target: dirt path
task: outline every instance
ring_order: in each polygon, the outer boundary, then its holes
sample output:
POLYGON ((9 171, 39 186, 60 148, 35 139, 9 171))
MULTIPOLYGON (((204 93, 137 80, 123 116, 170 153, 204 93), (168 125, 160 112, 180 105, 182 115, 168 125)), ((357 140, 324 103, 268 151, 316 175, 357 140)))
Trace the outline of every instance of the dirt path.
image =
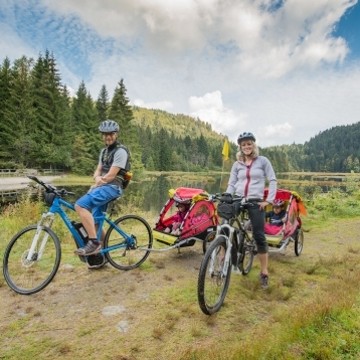
MULTIPOLYGON (((26 188, 31 181, 28 177, 0 177, 0 191, 15 190, 23 189, 26 188)), ((54 180, 55 179, 59 178, 59 176, 38 176, 38 178, 45 182, 50 182, 54 180)))
POLYGON ((300 257, 295 257, 293 246, 288 248, 285 255, 272 254, 270 260, 272 298, 257 289, 258 259, 248 277, 233 275, 228 295, 224 306, 219 313, 211 317, 203 315, 198 306, 196 293, 198 272, 202 257, 201 244, 182 249, 180 253, 175 250, 163 253, 152 253, 142 268, 127 272, 122 272, 108 266, 100 270, 89 270, 69 253, 64 253, 61 267, 53 282, 43 292, 30 296, 21 296, 10 291, 1 277, 0 284, 0 329, 1 335, 0 348, 5 357, 0 354, 0 359, 43 359, 112 359, 116 360, 145 359, 179 359, 181 354, 194 347, 205 348, 218 340, 221 333, 232 331, 241 337, 242 331, 248 332, 250 326, 255 326, 260 316, 264 320, 272 311, 280 313, 282 308, 294 306, 299 299, 309 296, 316 285, 316 278, 305 284, 295 284, 292 297, 285 302, 276 292, 282 293, 284 279, 296 279, 303 268, 314 265, 320 258, 326 259, 346 253, 351 246, 358 247, 358 233, 360 219, 340 221, 321 230, 315 229, 305 235, 305 247, 300 257), (255 298, 247 301, 248 311, 252 312, 250 319, 237 311, 244 286, 254 290, 255 298))

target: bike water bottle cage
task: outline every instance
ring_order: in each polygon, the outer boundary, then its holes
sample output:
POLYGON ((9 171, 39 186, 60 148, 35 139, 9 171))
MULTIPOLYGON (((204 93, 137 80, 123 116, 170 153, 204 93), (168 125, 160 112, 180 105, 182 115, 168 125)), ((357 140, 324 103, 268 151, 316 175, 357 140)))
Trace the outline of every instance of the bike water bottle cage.
POLYGON ((71 221, 72 224, 75 228, 83 240, 87 241, 88 239, 88 235, 82 223, 77 222, 75 221, 71 221))

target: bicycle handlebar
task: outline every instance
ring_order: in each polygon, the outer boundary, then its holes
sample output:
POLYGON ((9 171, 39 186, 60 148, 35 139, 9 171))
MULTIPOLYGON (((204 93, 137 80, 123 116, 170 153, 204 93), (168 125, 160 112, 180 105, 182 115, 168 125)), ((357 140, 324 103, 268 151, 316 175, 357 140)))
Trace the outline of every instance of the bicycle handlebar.
POLYGON ((217 194, 213 194, 209 195, 209 199, 212 201, 218 201, 228 203, 230 204, 236 202, 244 202, 245 200, 245 198, 241 196, 236 195, 232 195, 228 193, 215 193, 217 194))
POLYGON ((47 184, 42 181, 35 176, 28 175, 27 177, 45 188, 46 192, 51 193, 53 193, 60 197, 63 197, 67 195, 75 195, 75 193, 74 192, 70 192, 63 188, 64 189, 58 189, 54 186, 50 184, 47 184))

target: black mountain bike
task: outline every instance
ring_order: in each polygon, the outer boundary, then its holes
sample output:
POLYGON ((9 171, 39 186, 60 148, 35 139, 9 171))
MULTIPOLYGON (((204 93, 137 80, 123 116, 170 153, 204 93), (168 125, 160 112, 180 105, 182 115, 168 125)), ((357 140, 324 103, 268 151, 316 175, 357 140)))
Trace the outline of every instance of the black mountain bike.
POLYGON ((224 301, 229 286, 231 274, 232 266, 238 268, 243 275, 247 275, 250 271, 252 267, 254 257, 256 253, 256 245, 248 228, 249 224, 247 208, 255 204, 247 202, 243 198, 235 196, 215 194, 217 195, 212 195, 214 200, 219 202, 217 209, 218 215, 223 219, 223 223, 217 226, 216 234, 214 239, 210 244, 203 258, 200 268, 198 278, 198 302, 201 309, 205 314, 210 315, 218 311, 221 307, 224 301))

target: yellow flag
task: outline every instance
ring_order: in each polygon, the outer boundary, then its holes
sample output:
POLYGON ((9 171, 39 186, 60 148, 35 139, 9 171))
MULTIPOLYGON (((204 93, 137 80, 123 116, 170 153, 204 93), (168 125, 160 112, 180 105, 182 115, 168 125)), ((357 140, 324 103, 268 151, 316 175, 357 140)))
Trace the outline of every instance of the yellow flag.
POLYGON ((224 160, 228 160, 229 158, 229 143, 227 139, 225 137, 225 141, 223 147, 222 154, 224 158, 224 160))

